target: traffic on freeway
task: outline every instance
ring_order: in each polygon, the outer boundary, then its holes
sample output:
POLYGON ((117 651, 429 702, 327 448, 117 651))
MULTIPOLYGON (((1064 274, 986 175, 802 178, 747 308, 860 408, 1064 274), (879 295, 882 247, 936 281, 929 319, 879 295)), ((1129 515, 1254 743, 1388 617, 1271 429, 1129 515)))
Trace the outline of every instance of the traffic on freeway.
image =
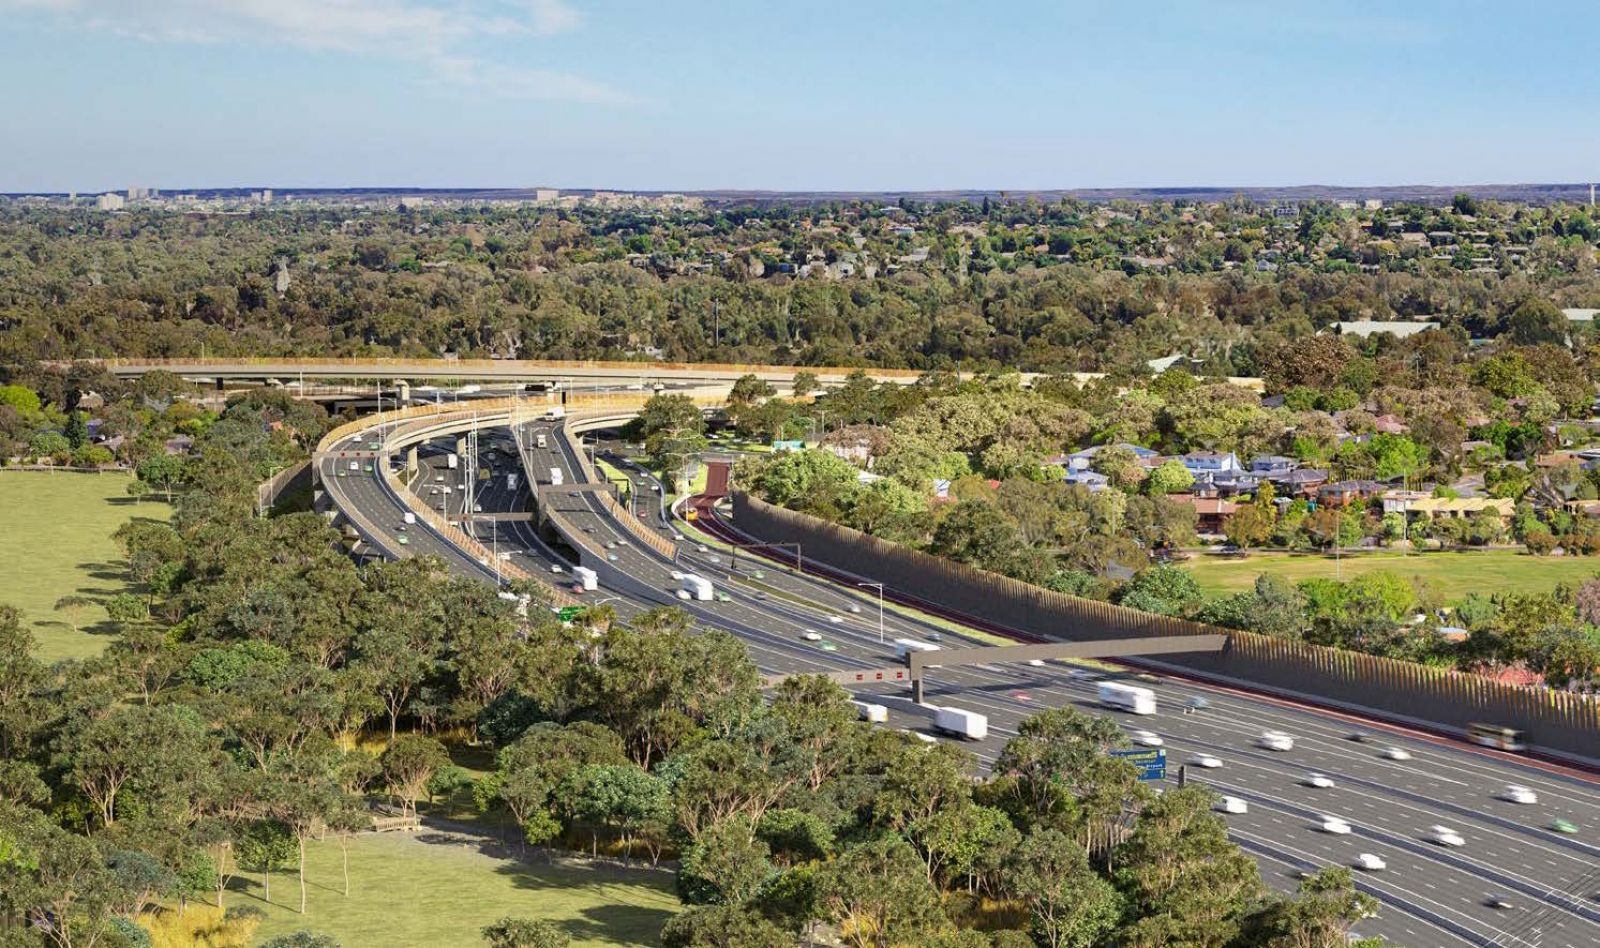
MULTIPOLYGON (((934 669, 926 686, 925 705, 913 704, 903 686, 854 687, 857 700, 887 709, 883 724, 931 739, 961 741, 987 769, 1023 718, 1046 707, 1073 706, 1114 717, 1143 745, 1166 752, 1166 782, 1179 778, 1212 786, 1225 798, 1222 814, 1237 842, 1257 856, 1269 881, 1288 889, 1301 871, 1336 862, 1355 868, 1360 884, 1386 907, 1358 929, 1405 944, 1600 945, 1600 848, 1594 844, 1600 798, 1586 777, 1413 734, 1167 677, 1142 680, 1107 668, 1051 662, 934 669), (1108 679, 1148 692, 1155 713, 1132 713, 1126 702, 1112 708, 1101 695, 1108 679), (970 741, 935 722, 939 706, 983 717, 983 738, 970 741)), ((886 607, 880 620, 876 590, 840 584, 732 549, 733 525, 663 519, 654 478, 614 456, 633 484, 633 512, 664 536, 683 536, 675 563, 636 540, 589 491, 577 490, 582 471, 556 419, 480 435, 474 457, 451 461, 455 439, 423 446, 420 470, 401 486, 451 518, 528 511, 538 486, 544 503, 582 536, 546 543, 533 520, 468 521, 472 534, 514 563, 569 585, 577 546, 603 551, 601 589, 581 594, 627 615, 661 604, 682 606, 704 625, 728 630, 745 640, 758 667, 771 674, 896 666, 896 638, 943 650, 995 643, 947 621, 886 607), (710 598, 679 598, 686 572, 710 581, 710 598), (489 471, 466 497, 466 469, 489 471)), ((383 475, 384 460, 322 459, 318 469, 329 495, 384 556, 434 554, 462 573, 493 579, 496 571, 419 524, 405 524, 405 505, 383 475)), ((335 447, 358 452, 371 438, 354 438, 335 447)))

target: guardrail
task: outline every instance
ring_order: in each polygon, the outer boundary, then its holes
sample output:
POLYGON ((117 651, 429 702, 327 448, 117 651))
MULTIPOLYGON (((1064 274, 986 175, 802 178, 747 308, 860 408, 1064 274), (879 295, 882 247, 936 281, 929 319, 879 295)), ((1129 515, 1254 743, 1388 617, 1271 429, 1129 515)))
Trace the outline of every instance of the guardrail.
POLYGON ((502 560, 497 561, 492 550, 421 502, 420 498, 400 484, 393 483, 394 474, 384 473, 385 480, 394 495, 423 522, 446 540, 491 569, 497 569, 502 578, 531 581, 542 588, 550 598, 551 603, 558 606, 583 605, 582 601, 511 562, 502 560))
MULTIPOLYGON (((676 561, 679 551, 676 544, 652 530, 607 491, 599 494, 603 507, 630 535, 668 559, 676 561)), ((601 483, 605 481, 585 454, 577 440, 573 422, 569 421, 562 429, 562 435, 577 461, 586 481, 590 483, 601 483)), ((575 419, 577 424, 602 420, 596 418, 584 419, 575 419)))

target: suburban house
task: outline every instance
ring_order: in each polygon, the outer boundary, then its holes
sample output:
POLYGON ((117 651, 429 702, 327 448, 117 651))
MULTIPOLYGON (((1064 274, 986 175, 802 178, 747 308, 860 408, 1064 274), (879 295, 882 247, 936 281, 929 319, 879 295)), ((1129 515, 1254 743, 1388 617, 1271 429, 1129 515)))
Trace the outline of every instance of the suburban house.
POLYGON ((1515 505, 1511 499, 1480 497, 1454 498, 1439 498, 1423 492, 1414 491, 1392 490, 1384 492, 1381 498, 1384 512, 1398 512, 1408 516, 1415 515, 1430 518, 1470 518, 1486 512, 1503 519, 1514 513, 1515 505))
POLYGON ((1048 459, 1046 463, 1061 464, 1069 471, 1078 471, 1091 469, 1095 457, 1099 452, 1112 447, 1127 448, 1142 462, 1149 462, 1158 456, 1156 452, 1144 447, 1127 443, 1120 443, 1115 445, 1096 445, 1064 456, 1048 459))
POLYGON ((1375 431, 1388 434, 1403 434, 1410 430, 1408 426, 1393 414, 1385 414, 1375 417, 1373 422, 1375 431))
POLYGON ((1323 503, 1336 506, 1343 506, 1364 501, 1380 494, 1387 488, 1379 482, 1368 480, 1347 480, 1324 485, 1317 492, 1318 500, 1323 503))
POLYGON ((1324 469, 1299 468, 1283 474, 1269 475, 1266 479, 1274 483, 1281 494, 1292 495, 1313 496, 1317 490, 1329 480, 1330 472, 1324 469))
POLYGON ((1279 455, 1266 455, 1252 458, 1249 464, 1249 472, 1255 475, 1269 477, 1276 475, 1286 474, 1299 468, 1299 462, 1292 458, 1279 455))
POLYGON ((1109 486, 1109 480, 1106 476, 1090 470, 1068 470, 1063 479, 1065 483, 1073 485, 1083 486, 1092 492, 1102 490, 1109 486))
POLYGON ((1202 534, 1219 534, 1223 532, 1228 521, 1238 509, 1237 503, 1219 498, 1198 497, 1192 494, 1171 494, 1167 499, 1174 502, 1186 504, 1195 508, 1197 514, 1196 531, 1202 534))
POLYGON ((1259 486, 1262 479, 1256 475, 1248 473, 1232 473, 1217 475, 1209 480, 1197 480, 1190 491, 1197 497, 1229 497, 1247 493, 1253 493, 1259 486))
POLYGON ((1230 474, 1241 473, 1244 469, 1235 453, 1228 452, 1193 451, 1178 458, 1197 479, 1211 480, 1220 474, 1230 474))
POLYGON ((1400 339, 1426 330, 1439 328, 1439 323, 1435 321, 1392 321, 1358 320, 1335 322, 1332 327, 1338 334, 1365 337, 1375 334, 1388 333, 1400 339))

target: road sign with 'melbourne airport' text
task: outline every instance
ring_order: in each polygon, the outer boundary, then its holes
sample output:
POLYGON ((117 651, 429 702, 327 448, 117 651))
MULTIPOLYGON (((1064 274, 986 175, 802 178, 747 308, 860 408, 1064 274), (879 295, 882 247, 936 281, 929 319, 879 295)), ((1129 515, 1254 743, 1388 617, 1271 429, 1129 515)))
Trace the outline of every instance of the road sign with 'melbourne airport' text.
POLYGON ((1140 781, 1155 781, 1165 779, 1166 773, 1166 751, 1162 748, 1152 748, 1141 747, 1132 749, 1114 750, 1110 752, 1112 756, 1129 761, 1140 771, 1139 776, 1140 781))

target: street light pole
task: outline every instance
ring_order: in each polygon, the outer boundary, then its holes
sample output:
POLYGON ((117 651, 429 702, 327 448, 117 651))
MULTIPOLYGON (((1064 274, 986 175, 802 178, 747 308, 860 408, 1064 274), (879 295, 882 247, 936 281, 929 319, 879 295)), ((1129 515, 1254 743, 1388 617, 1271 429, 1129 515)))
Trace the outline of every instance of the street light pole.
POLYGON ((883 644, 885 638, 884 623, 884 584, 881 582, 857 582, 858 587, 869 587, 876 588, 878 593, 879 615, 879 630, 880 644, 883 644))

